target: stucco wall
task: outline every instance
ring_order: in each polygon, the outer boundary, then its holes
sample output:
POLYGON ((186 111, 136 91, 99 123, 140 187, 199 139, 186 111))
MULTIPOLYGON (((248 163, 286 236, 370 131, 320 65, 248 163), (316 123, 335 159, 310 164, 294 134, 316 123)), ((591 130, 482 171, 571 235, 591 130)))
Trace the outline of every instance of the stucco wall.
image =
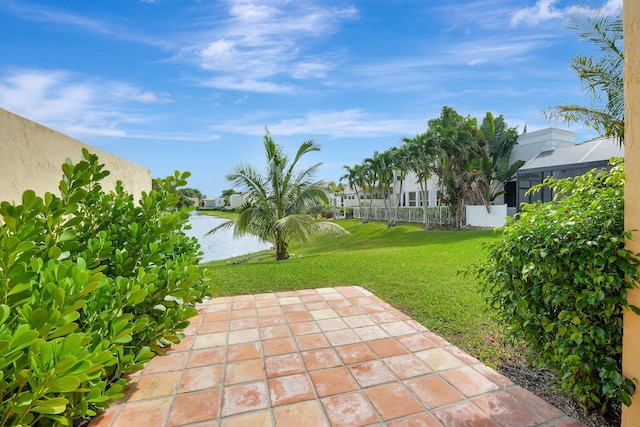
POLYGON ((100 160, 112 174, 102 181, 103 188, 107 190, 113 189, 117 180, 122 181, 127 191, 138 197, 142 192, 151 190, 151 177, 150 170, 95 148, 34 122, 28 120, 0 108, 0 200, 19 203, 23 192, 28 189, 34 190, 41 197, 46 191, 59 195, 58 184, 62 176, 61 166, 68 157, 75 163, 82 158, 82 148, 86 148, 92 153, 97 154, 100 160))
MULTIPOLYGON (((640 217, 640 2, 633 0, 624 0, 623 5, 623 17, 625 52, 624 88, 625 96, 625 168, 626 172, 625 195, 625 230, 634 230, 632 240, 628 242, 627 247, 634 252, 640 253, 640 217)), ((623 375, 640 382, 640 316, 629 311, 625 316, 624 321, 623 356, 623 375)), ((640 384, 636 383, 636 392, 631 407, 623 406, 622 427, 640 426, 640 384)), ((640 288, 636 288, 628 293, 629 303, 640 307, 640 288)))

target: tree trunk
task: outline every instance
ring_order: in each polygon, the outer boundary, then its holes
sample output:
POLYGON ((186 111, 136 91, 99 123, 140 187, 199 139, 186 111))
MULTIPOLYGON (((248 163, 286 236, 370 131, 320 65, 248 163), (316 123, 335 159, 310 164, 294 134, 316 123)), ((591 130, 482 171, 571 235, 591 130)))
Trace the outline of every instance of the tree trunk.
POLYGON ((285 242, 281 232, 277 230, 276 235, 276 243, 275 247, 276 251, 276 260, 281 260, 288 259, 289 255, 287 251, 287 243, 285 242))

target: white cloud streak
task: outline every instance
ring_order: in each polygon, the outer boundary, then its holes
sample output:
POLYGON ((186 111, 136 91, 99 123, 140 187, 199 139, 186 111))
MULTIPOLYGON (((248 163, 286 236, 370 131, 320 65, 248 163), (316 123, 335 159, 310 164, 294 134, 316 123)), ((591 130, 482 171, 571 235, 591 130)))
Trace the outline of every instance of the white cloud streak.
POLYGON ((595 9, 581 5, 565 7, 566 8, 557 7, 558 0, 537 0, 533 6, 520 9, 514 12, 512 15, 510 23, 513 28, 522 25, 530 27, 535 26, 543 22, 556 19, 564 19, 571 14, 578 14, 587 15, 599 14, 605 16, 613 16, 621 13, 622 7, 622 0, 608 0, 601 8, 595 9))

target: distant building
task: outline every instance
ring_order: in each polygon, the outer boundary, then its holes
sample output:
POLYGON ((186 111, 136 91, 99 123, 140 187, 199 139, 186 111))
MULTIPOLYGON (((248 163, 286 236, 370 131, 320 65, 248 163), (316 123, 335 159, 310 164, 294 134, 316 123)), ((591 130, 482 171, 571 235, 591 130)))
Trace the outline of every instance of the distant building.
POLYGON ((231 209, 236 209, 241 206, 245 199, 245 198, 244 194, 231 194, 229 198, 229 204, 231 209))
POLYGON ((201 209, 211 209, 222 208, 225 206, 225 202, 224 198, 219 197, 221 198, 206 198, 202 199, 201 205, 201 209))

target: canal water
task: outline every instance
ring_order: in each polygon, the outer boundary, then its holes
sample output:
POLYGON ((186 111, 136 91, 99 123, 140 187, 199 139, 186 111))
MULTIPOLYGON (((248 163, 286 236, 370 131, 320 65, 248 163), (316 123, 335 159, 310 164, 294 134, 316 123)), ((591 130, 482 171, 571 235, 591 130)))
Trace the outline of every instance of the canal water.
POLYGON ((201 246, 201 250, 204 254, 201 262, 220 260, 264 250, 272 247, 271 243, 266 242, 252 235, 234 238, 232 229, 228 229, 220 230, 211 235, 205 235, 212 229, 228 220, 215 217, 208 215, 199 215, 196 213, 192 213, 189 220, 192 228, 189 230, 185 230, 185 234, 197 238, 201 246))

